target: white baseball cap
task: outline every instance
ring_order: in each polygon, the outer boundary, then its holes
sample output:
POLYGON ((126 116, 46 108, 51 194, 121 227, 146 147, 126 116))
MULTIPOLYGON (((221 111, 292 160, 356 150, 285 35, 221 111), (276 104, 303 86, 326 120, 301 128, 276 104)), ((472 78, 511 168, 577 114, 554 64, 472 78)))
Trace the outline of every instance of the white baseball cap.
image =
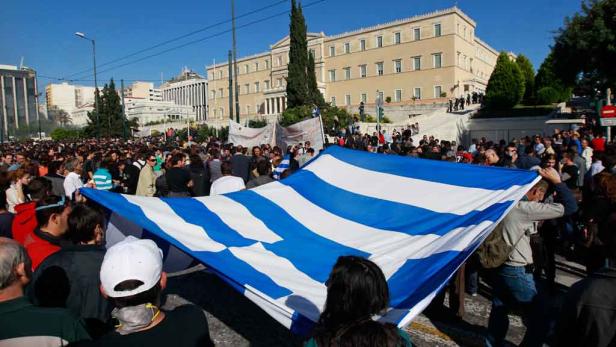
POLYGON ((132 236, 128 236, 122 241, 114 245, 107 250, 102 263, 100 273, 100 278, 103 289, 108 296, 117 298, 135 295, 146 291, 154 287, 160 280, 162 271, 163 257, 162 251, 158 247, 152 240, 144 239, 139 239, 132 236), (119 284, 128 280, 138 280, 144 283, 133 290, 117 291, 114 288, 119 284))

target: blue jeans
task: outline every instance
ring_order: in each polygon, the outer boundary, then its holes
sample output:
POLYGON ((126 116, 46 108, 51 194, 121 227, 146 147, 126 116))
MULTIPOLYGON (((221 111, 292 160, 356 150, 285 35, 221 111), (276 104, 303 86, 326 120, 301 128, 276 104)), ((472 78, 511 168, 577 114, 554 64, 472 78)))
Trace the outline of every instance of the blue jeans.
POLYGON ((537 336, 539 327, 537 322, 541 320, 541 314, 535 313, 538 308, 537 297, 537 292, 532 273, 527 273, 523 266, 518 267, 514 266, 503 265, 493 271, 491 278, 493 293, 492 306, 489 318, 486 345, 490 347, 495 346, 503 346, 509 325, 509 321, 508 314, 511 309, 521 309, 522 314, 522 318, 527 328, 526 334, 521 345, 541 345, 539 336, 537 336))

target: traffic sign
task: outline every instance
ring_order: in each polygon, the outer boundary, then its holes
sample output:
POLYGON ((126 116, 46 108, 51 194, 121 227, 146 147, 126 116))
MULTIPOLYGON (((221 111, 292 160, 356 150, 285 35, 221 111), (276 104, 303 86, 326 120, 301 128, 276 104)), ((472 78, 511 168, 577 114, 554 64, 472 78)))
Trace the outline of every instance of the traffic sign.
POLYGON ((612 118, 616 117, 616 106, 612 105, 606 105, 602 107, 601 112, 601 118, 612 118))
POLYGON ((616 117, 612 117, 608 118, 601 118, 600 120, 601 126, 616 126, 616 117))

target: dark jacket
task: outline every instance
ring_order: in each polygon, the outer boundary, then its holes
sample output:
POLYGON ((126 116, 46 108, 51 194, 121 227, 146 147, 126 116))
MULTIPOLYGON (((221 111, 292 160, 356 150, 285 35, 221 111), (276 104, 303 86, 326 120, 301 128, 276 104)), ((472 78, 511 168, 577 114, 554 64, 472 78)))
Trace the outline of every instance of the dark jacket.
MULTIPOLYGON (((66 301, 66 307, 79 317, 86 319, 94 318, 104 322, 110 318, 111 307, 109 303, 101 294, 99 288, 100 281, 99 276, 101 266, 106 250, 104 246, 92 245, 70 245, 64 247, 59 251, 46 258, 34 272, 31 284, 30 295, 36 305, 40 298, 34 297, 38 280, 48 281, 43 277, 50 273, 49 268, 56 267, 63 269, 70 286, 70 293, 66 301)), ((53 286, 63 287, 67 283, 60 283, 56 280, 51 280, 53 286)), ((46 288, 46 291, 52 291, 52 288, 46 288)))
POLYGON ((65 192, 63 183, 65 178, 64 177, 57 174, 51 173, 43 177, 48 180, 52 183, 52 193, 57 196, 65 196, 65 192))
POLYGON ((578 282, 571 287, 565 299, 556 332, 554 346, 584 346, 591 347, 614 346, 616 342, 616 268, 603 268, 585 279, 578 282))
POLYGON ((234 176, 241 177, 245 183, 250 179, 250 175, 251 159, 247 156, 240 154, 236 154, 231 157, 232 173, 234 176))
POLYGON ((189 170, 191 177, 192 182, 193 180, 193 185, 191 189, 194 196, 198 197, 207 195, 209 191, 209 185, 210 185, 208 173, 205 167, 201 166, 190 166, 189 170))

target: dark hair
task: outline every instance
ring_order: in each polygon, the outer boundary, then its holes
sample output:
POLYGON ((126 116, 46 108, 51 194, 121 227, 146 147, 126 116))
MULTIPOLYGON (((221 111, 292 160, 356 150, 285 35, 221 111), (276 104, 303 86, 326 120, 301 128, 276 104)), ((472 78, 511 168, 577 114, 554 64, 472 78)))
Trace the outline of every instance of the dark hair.
POLYGON ((271 169, 271 165, 267 159, 261 159, 257 161, 256 168, 257 172, 260 176, 264 176, 269 174, 271 169))
MULTIPOLYGON (((160 306, 160 295, 162 290, 159 281, 153 287, 143 292, 127 297, 123 297, 111 298, 117 308, 136 306, 148 303, 150 303, 156 306, 160 306)), ((144 284, 144 282, 137 280, 127 280, 117 284, 114 288, 115 291, 129 291, 137 288, 144 284)))
POLYGON ((4 210, 8 209, 7 208, 7 206, 6 191, 5 189, 0 189, 0 207, 4 210))
POLYGON ((178 164, 181 161, 185 159, 185 155, 182 153, 177 153, 173 155, 170 161, 173 166, 178 164))
POLYGON ((68 200, 66 200, 64 204, 59 206, 50 207, 38 210, 39 207, 58 204, 62 199, 61 197, 51 195, 44 198, 38 201, 36 205, 37 209, 36 212, 36 216, 37 222, 39 227, 43 227, 47 225, 50 217, 54 214, 60 214, 63 212, 67 205, 68 200))
POLYGON ((189 157, 190 159, 190 168, 195 169, 202 169, 204 168, 204 164, 200 156, 196 154, 194 154, 189 157))
POLYGON ((68 218, 68 227, 69 227, 67 236, 74 244, 78 244, 84 242, 92 241, 95 237, 94 231, 97 225, 104 227, 105 221, 103 214, 99 211, 83 204, 77 204, 72 210, 68 218))
POLYGON ((366 323, 374 315, 380 313, 387 308, 389 301, 389 292, 385 276, 379 267, 371 261, 357 256, 340 256, 332 270, 326 283, 327 287, 327 297, 324 310, 319 319, 317 328, 315 330, 315 337, 320 346, 329 346, 334 338, 337 338, 342 329, 346 329, 354 325, 366 323))
POLYGON ((44 198, 50 193, 52 189, 52 185, 51 181, 43 177, 36 177, 29 183, 27 187, 27 191, 30 196, 32 200, 39 200, 44 198))
POLYGON ((221 164, 221 173, 224 175, 228 175, 232 174, 232 166, 230 162, 228 161, 223 161, 221 164))

